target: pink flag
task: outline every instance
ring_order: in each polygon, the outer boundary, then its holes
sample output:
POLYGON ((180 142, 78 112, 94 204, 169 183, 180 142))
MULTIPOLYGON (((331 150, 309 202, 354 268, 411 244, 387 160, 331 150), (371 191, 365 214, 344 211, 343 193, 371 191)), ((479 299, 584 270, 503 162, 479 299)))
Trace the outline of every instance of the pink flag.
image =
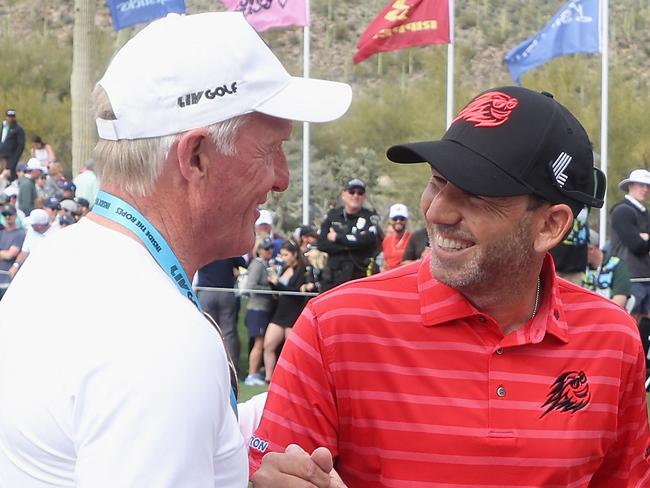
POLYGON ((249 23, 259 32, 275 27, 294 25, 304 26, 309 24, 307 4, 307 0, 221 0, 229 10, 243 12, 249 23))

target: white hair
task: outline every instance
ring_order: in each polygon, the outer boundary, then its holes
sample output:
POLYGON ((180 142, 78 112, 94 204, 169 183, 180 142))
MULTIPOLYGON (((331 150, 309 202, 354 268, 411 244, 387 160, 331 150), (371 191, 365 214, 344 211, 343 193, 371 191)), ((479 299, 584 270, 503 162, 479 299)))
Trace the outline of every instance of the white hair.
MULTIPOLYGON (((173 145, 180 140, 182 133, 171 135, 130 140, 108 140, 100 138, 93 151, 93 158, 95 163, 97 175, 103 183, 118 187, 129 193, 139 196, 143 196, 149 193, 162 172, 164 164, 173 145)), ((248 116, 247 114, 210 125, 205 128, 211 136, 215 144, 217 151, 226 156, 232 156, 236 153, 235 142, 238 131, 248 116)), ((105 90, 97 84, 92 94, 95 117, 100 119, 113 120, 117 119, 105 90)))

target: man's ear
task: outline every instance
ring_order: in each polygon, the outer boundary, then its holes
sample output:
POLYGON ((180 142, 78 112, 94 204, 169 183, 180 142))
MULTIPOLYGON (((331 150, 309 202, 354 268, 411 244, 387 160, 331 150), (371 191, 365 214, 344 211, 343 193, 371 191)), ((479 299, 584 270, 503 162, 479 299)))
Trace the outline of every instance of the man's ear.
POLYGON ((193 129, 183 134, 177 144, 171 149, 176 151, 176 157, 181 175, 189 182, 197 182, 205 176, 209 166, 209 158, 208 154, 210 139, 209 133, 204 129, 193 129))
POLYGON ((537 252, 545 253, 564 240, 565 237, 573 225, 574 218, 571 208, 565 204, 556 204, 545 207, 538 210, 539 216, 537 231, 534 241, 534 247, 537 252))

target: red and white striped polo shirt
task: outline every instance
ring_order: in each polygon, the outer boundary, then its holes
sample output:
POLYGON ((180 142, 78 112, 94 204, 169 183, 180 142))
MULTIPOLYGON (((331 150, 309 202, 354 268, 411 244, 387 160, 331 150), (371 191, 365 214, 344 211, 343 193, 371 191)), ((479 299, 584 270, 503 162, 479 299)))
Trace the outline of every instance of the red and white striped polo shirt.
POLYGON ((290 443, 297 443, 309 452, 320 445, 329 448, 335 457, 335 467, 349 488, 387 487, 394 488, 506 487, 601 488, 650 486, 650 436, 644 384, 645 363, 636 325, 626 313, 611 302, 555 276, 551 258, 547 256, 542 273, 544 292, 539 313, 520 330, 504 337, 492 318, 480 312, 457 291, 432 279, 427 260, 339 287, 309 302, 284 349, 273 378, 263 418, 250 444, 251 475, 259 467, 264 451, 282 451, 290 443))

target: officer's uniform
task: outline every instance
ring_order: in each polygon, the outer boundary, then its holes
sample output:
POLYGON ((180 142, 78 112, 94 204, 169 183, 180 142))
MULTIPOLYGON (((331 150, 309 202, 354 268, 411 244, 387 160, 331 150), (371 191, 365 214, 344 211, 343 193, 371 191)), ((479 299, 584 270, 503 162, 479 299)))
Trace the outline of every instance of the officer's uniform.
POLYGON ((362 208, 357 214, 347 214, 342 206, 329 211, 326 218, 321 225, 318 237, 318 249, 328 254, 327 263, 321 274, 321 289, 325 291, 349 280, 367 276, 369 268, 376 253, 378 243, 379 227, 379 216, 372 210, 362 208), (331 227, 336 231, 337 236, 334 242, 328 240, 327 236, 331 227))

